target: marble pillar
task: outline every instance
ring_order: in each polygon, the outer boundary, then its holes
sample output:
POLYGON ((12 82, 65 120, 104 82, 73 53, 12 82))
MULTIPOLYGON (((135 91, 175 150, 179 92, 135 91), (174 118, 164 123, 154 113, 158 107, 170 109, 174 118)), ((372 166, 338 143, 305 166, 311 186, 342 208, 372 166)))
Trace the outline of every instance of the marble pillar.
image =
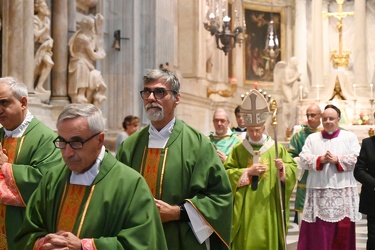
POLYGON ((7 37, 7 50, 5 56, 6 59, 4 60, 7 66, 3 73, 4 75, 11 76, 23 81, 23 64, 20 60, 23 56, 24 51, 22 49, 24 44, 23 25, 23 0, 13 0, 8 2, 8 11, 6 27, 8 36, 7 37))
POLYGON ((52 70, 52 99, 59 100, 67 100, 67 80, 68 58, 68 4, 67 0, 53 0, 52 9, 52 37, 54 41, 53 52, 53 60, 55 64, 52 70))
POLYGON ((284 60, 288 61, 291 57, 295 56, 293 53, 293 38, 292 33, 293 35, 292 18, 292 6, 288 3, 285 7, 286 25, 286 47, 286 51, 285 55, 284 60))
POLYGON ((353 64, 354 70, 354 75, 355 81, 359 88, 364 90, 363 92, 369 92, 369 82, 367 78, 367 62, 366 64, 367 57, 366 20, 366 1, 354 1, 354 12, 355 14, 354 18, 355 34, 356 39, 355 39, 353 55, 356 57, 351 59, 355 59, 355 63, 353 64))
POLYGON ((323 47, 322 30, 323 26, 322 19, 322 0, 313 0, 312 3, 312 37, 313 35, 312 44, 312 65, 311 69, 312 73, 312 86, 316 86, 318 85, 322 86, 323 82, 323 47))
POLYGON ((295 12, 295 18, 294 43, 294 54, 298 59, 299 64, 298 68, 301 74, 301 83, 303 86, 303 93, 308 93, 310 88, 310 82, 308 76, 307 69, 306 65, 307 65, 307 36, 306 5, 306 0, 300 0, 296 1, 295 12))
MULTIPOLYGON (((34 1, 23 1, 23 31, 24 35, 23 44, 23 55, 22 59, 23 63, 23 81, 28 87, 29 92, 34 93, 34 80, 33 82, 34 74, 34 29, 33 25, 34 13, 34 1)), ((17 62, 20 63, 19 57, 17 62)))

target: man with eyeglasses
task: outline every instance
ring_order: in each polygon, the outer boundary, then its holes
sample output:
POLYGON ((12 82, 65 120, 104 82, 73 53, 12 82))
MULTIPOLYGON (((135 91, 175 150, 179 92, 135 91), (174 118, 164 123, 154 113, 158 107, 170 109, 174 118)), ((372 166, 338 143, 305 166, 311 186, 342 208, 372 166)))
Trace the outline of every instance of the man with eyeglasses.
POLYGON ((31 113, 28 109, 28 93, 27 86, 12 77, 0 78, 0 122, 2 126, 0 129, 0 201, 0 238, 1 246, 5 249, 15 249, 15 237, 17 232, 23 223, 25 208, 32 194, 43 176, 49 168, 62 162, 61 153, 54 147, 52 142, 56 135, 53 131, 42 123, 35 117, 31 113))
POLYGON ((306 196, 301 224, 297 249, 305 250, 326 249, 335 249, 356 250, 355 223, 361 219, 361 215, 358 211, 359 205, 359 198, 356 181, 353 174, 360 148, 357 137, 354 133, 339 128, 339 123, 341 116, 341 112, 336 106, 329 104, 325 108, 322 114, 322 124, 324 129, 320 132, 309 135, 306 140, 301 153, 299 154, 302 167, 309 171, 306 186, 306 196))
POLYGON ((72 249, 76 250, 113 249, 152 249, 163 250, 167 249, 158 212, 152 196, 145 181, 140 174, 116 160, 104 147, 104 121, 99 109, 91 104, 69 104, 59 116, 57 122, 58 137, 54 141, 54 146, 60 150, 65 163, 52 168, 43 178, 38 188, 31 198, 26 210, 24 223, 18 235, 16 249, 72 249))
POLYGON ((196 250, 207 249, 213 249, 217 250, 229 248, 232 208, 232 199, 230 183, 223 166, 213 146, 206 136, 191 127, 179 119, 175 117, 175 108, 180 102, 180 82, 174 74, 167 70, 154 69, 148 72, 143 78, 144 88, 140 93, 144 103, 144 109, 151 124, 145 128, 135 133, 123 142, 117 155, 119 160, 137 170, 144 176, 155 199, 163 225, 165 235, 169 249, 192 249, 196 250))
POLYGON ((300 164, 299 155, 302 150, 304 144, 307 137, 311 134, 322 130, 321 126, 321 109, 316 103, 309 105, 306 111, 307 124, 301 125, 301 129, 295 133, 291 139, 288 150, 289 153, 294 159, 297 163, 298 169, 298 179, 296 195, 295 202, 295 223, 300 225, 306 193, 306 184, 308 173, 308 171, 302 169, 300 164))
POLYGON ((213 117, 213 124, 216 132, 211 132, 208 137, 215 147, 217 151, 219 157, 224 164, 226 159, 233 147, 233 146, 242 141, 242 138, 240 137, 234 132, 229 129, 230 120, 229 119, 229 115, 223 108, 219 108, 215 110, 213 117))

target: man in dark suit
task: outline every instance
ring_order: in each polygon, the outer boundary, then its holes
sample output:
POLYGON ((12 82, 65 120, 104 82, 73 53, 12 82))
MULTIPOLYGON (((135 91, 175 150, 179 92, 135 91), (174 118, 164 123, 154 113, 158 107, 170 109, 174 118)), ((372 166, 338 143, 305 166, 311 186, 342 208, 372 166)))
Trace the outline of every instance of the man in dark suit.
POLYGON ((366 138, 362 141, 362 146, 355 166, 354 175, 357 181, 363 184, 362 185, 360 197, 359 211, 362 213, 367 215, 367 225, 368 231, 367 250, 375 250, 375 185, 375 138, 373 135, 372 137, 366 138))

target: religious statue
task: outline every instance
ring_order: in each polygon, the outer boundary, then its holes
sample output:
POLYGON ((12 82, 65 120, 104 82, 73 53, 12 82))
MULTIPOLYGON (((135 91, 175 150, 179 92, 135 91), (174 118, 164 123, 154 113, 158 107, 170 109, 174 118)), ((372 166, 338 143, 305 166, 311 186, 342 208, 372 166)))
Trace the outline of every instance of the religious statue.
POLYGON ((298 81, 300 80, 301 74, 298 70, 298 62, 296 57, 291 57, 287 63, 283 61, 279 61, 275 66, 274 71, 274 81, 275 85, 276 93, 281 89, 280 101, 282 108, 282 116, 286 132, 292 131, 294 126, 297 122, 297 110, 299 95, 299 86, 298 81))
POLYGON ((53 40, 50 35, 50 11, 45 1, 43 0, 34 0, 34 46, 35 50, 34 65, 34 82, 36 82, 35 91, 42 94, 47 93, 50 95, 50 91, 45 90, 43 86, 50 73, 54 63, 52 60, 52 54, 53 40))
POLYGON ((90 9, 91 8, 95 7, 97 5, 98 1, 99 0, 76 0, 76 3, 77 9, 85 13, 89 13, 90 9))
POLYGON ((106 56, 103 46, 103 16, 98 13, 95 17, 87 16, 83 17, 79 24, 79 28, 69 41, 70 58, 69 65, 69 80, 68 93, 73 103, 92 103, 98 107, 99 107, 106 98, 104 94, 107 88, 102 77, 101 72, 96 69, 94 65, 95 61, 102 59, 106 56))

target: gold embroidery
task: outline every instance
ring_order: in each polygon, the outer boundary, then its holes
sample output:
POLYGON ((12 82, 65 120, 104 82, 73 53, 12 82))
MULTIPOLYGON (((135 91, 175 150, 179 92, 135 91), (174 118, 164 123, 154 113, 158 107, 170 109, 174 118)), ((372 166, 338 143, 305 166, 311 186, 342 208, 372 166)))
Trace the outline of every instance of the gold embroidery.
POLYGON ((162 197, 162 191, 163 181, 166 164, 166 161, 168 153, 168 148, 166 148, 165 151, 165 153, 163 161, 161 176, 160 185, 159 196, 160 200, 162 197))
POLYGON ((156 197, 157 192, 156 187, 157 189, 158 173, 159 166, 161 154, 162 149, 158 148, 149 148, 147 153, 147 157, 145 162, 143 175, 154 197, 156 197))
POLYGON ((0 249, 2 249, 0 250, 7 249, 7 239, 5 234, 0 234, 0 249))
POLYGON ((90 193, 85 205, 85 206, 81 220, 79 226, 77 233, 77 237, 79 238, 80 234, 82 229, 83 223, 85 219, 88 207, 90 203, 94 190, 96 186, 97 185, 93 185, 90 191, 90 193))
POLYGON ((6 232, 5 223, 6 205, 2 204, 0 204, 0 250, 6 250, 7 248, 7 243, 6 232))
POLYGON ((57 231, 62 230, 70 232, 73 232, 74 226, 77 220, 82 202, 85 195, 86 186, 70 184, 67 193, 66 197, 63 197, 62 204, 61 213, 58 220, 57 227, 57 231))

